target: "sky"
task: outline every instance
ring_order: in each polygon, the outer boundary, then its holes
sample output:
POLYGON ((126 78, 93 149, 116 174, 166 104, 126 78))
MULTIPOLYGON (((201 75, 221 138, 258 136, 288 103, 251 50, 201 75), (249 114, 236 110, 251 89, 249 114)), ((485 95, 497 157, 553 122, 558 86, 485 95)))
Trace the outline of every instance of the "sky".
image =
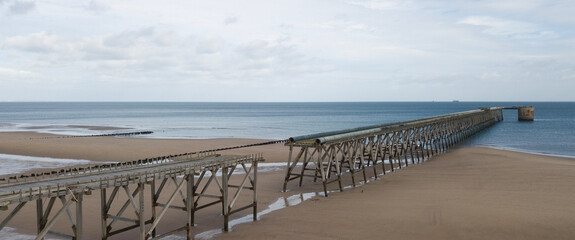
POLYGON ((183 101, 208 102, 388 101, 575 101, 575 1, 571 0, 420 0, 357 0, 221 1, 167 0, 159 1, 137 0, 0 0, 0 101, 183 101))

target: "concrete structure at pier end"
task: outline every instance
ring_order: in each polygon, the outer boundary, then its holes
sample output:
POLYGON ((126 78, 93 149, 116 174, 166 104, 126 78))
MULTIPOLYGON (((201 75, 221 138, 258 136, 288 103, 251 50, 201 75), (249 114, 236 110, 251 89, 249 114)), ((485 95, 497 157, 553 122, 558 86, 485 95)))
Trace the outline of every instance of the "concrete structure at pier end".
POLYGON ((534 121, 534 107, 532 106, 526 107, 528 106, 524 106, 522 107, 518 107, 518 120, 521 121, 534 121))

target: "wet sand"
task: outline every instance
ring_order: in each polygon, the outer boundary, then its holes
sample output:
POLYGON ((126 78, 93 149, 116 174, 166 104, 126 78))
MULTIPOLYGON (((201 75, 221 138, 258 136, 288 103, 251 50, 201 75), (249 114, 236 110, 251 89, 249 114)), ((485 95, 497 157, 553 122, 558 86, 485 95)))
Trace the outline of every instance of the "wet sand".
MULTIPOLYGON (((139 159, 175 154, 243 145, 265 142, 271 140, 255 139, 211 139, 201 140, 191 139, 187 140, 177 139, 160 139, 129 137, 113 137, 109 136, 99 137, 65 138, 59 138, 55 135, 30 132, 6 132, 0 134, 0 153, 9 154, 43 157, 82 159, 97 161, 131 161, 139 159)), ((234 150, 223 153, 230 154, 241 154, 264 153, 268 162, 286 161, 288 148, 280 144, 275 144, 234 150)))
MULTIPOLYGON (((415 165, 384 176, 380 179, 362 186, 331 194, 328 198, 316 196, 296 206, 280 209, 261 216, 258 222, 234 225, 231 232, 217 235, 217 239, 453 239, 574 239, 575 233, 575 160, 483 148, 457 148, 431 159, 423 164, 415 165)), ((67 138, 42 138, 50 135, 25 132, 0 133, 0 153, 22 155, 107 161, 127 161, 150 157, 263 142, 268 140, 250 139, 171 140, 107 137, 67 138)), ((295 182, 289 183, 289 192, 281 193, 284 171, 260 173, 258 189, 259 211, 265 211, 271 203, 296 204, 287 200, 299 199, 298 195, 309 197, 321 191, 320 184, 306 180, 303 187, 297 187, 295 182)), ((267 162, 286 162, 289 149, 281 144, 231 150, 228 154, 263 153, 267 162)), ((213 230, 217 232, 223 225, 223 219, 218 213, 218 207, 211 207, 197 212, 195 234, 213 230)), ((23 233, 35 233, 35 207, 28 206, 22 213, 8 225, 23 233)), ((87 197, 84 211, 86 216, 99 216, 99 193, 98 191, 87 197)), ((85 221, 86 239, 100 239, 99 217, 93 217, 85 221)), ((169 211, 170 220, 162 223, 159 229, 166 229, 170 226, 180 226, 185 217, 181 212, 169 211)), ((135 237, 134 233, 126 233, 112 239, 129 239, 135 237)), ((57 226, 62 229, 70 226, 65 220, 57 226)), ((250 214, 249 210, 231 217, 237 218, 250 214)), ((0 212, 3 217, 8 212, 0 212)))
MULTIPOLYGON (((30 132, 13 132, 9 133, 0 133, 0 153, 17 155, 58 158, 79 159, 106 162, 129 161, 160 156, 258 143, 270 141, 262 139, 220 139, 198 140, 149 139, 128 137, 109 137, 59 138, 55 135, 30 132)), ((296 193, 282 193, 283 170, 271 172, 259 172, 258 177, 258 204, 260 210, 264 210, 271 204, 281 198, 291 196, 296 193)), ((201 210, 196 213, 196 226, 193 233, 201 239, 221 232, 223 225, 223 219, 219 205, 215 205, 201 210)), ((95 191, 91 196, 84 196, 84 216, 95 216, 84 219, 84 225, 85 239, 101 239, 100 221, 100 191, 95 191)), ((288 148, 280 144, 275 144, 218 152, 222 154, 244 154, 263 153, 267 163, 280 162, 285 162, 287 158, 288 148)), ((36 233, 36 212, 34 203, 30 203, 18 213, 8 226, 18 233, 30 235, 36 233)), ((159 232, 164 232, 185 225, 185 212, 176 210, 168 210, 168 216, 159 226, 159 232)), ((137 239, 138 230, 134 230, 114 236, 109 239, 137 239)), ((69 232, 70 223, 65 219, 58 222, 54 229, 63 232, 69 232)), ((237 205, 241 206, 252 200, 251 192, 244 191, 238 200, 237 205)), ((115 214, 127 198, 125 194, 119 193, 119 198, 110 213, 115 214)), ((251 214, 251 208, 231 216, 232 220, 251 214)), ((173 191, 176 185, 172 182, 168 182, 164 188, 166 192, 173 191)), ((145 192, 145 206, 150 206, 150 199, 149 190, 145 192)), ((230 180, 236 183, 241 181, 242 175, 234 175, 230 180)), ((170 194, 162 194, 161 202, 166 202, 170 194)), ((0 219, 7 215, 10 211, 0 211, 0 219)), ((148 208, 146 215, 148 220, 151 215, 148 208)), ((30 172, 42 172, 42 168, 30 172)), ((116 226, 116 229, 127 224, 116 226)))

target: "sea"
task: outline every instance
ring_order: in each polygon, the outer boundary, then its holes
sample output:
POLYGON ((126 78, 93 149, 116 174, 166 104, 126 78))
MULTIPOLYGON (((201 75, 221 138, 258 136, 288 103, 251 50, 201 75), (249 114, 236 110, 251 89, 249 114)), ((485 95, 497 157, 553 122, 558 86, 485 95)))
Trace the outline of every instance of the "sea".
POLYGON ((455 102, 283 102, 256 103, 230 102, 0 102, 0 131, 32 131, 65 135, 93 135, 135 131, 154 131, 149 135, 141 135, 136 137, 176 139, 247 138, 284 140, 290 137, 377 124, 403 121, 488 107, 533 106, 535 110, 535 120, 531 122, 518 122, 517 117, 517 110, 503 110, 504 121, 481 132, 463 144, 471 146, 483 146, 532 153, 570 157, 575 158, 575 102, 455 102), (97 126, 127 128, 112 130, 92 130, 80 126, 97 126))
MULTIPOLYGON (((27 131, 56 134, 63 136, 80 136, 109 134, 140 131, 153 131, 153 134, 121 137, 135 137, 177 139, 241 138, 255 138, 265 140, 281 140, 297 136, 385 123, 409 120, 489 107, 534 106, 536 119, 532 122, 518 122, 517 110, 503 110, 505 120, 482 131, 462 143, 463 146, 480 146, 531 153, 575 158, 575 102, 345 102, 281 103, 225 103, 173 102, 0 102, 0 132, 27 131), (107 128, 89 128, 85 126, 98 126, 107 128)), ((84 164, 91 161, 78 159, 60 159, 12 155, 0 153, 0 175, 16 173, 38 167, 50 166, 59 168, 80 162, 84 164)), ((281 197, 261 212, 260 216, 275 210, 299 203, 313 197, 315 193, 307 193, 288 197, 281 197)), ((16 229, 6 227, 0 233, 2 239, 29 239, 35 237, 19 233, 16 229)), ((220 228, 195 235, 195 239, 209 239, 222 232, 220 228)), ((251 215, 231 221, 232 225, 251 221, 251 215)), ((175 240, 184 239, 183 235, 173 235, 168 239, 175 240)), ((266 167, 273 171, 282 166, 271 165, 266 167)))

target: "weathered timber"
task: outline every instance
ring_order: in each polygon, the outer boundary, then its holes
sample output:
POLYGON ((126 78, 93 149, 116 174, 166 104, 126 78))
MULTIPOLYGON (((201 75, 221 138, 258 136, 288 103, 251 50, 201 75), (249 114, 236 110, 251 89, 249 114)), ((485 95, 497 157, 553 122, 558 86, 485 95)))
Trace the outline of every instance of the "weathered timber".
POLYGON ((355 174, 361 174, 363 182, 367 182, 367 168, 372 167, 374 179, 382 174, 406 167, 410 164, 421 163, 432 156, 443 152, 479 131, 496 123, 503 120, 502 108, 486 108, 408 121, 376 125, 289 138, 286 144, 290 149, 284 182, 283 190, 287 191, 287 186, 290 181, 299 180, 299 187, 303 184, 303 177, 313 177, 314 181, 321 180, 325 196, 328 195, 328 183, 338 183, 338 189, 343 192, 342 174, 350 173, 353 187, 358 184, 355 174), (377 171, 381 166, 381 172, 377 171))
POLYGON ((0 205, 6 211, 10 205, 17 205, 0 223, 0 231, 13 219, 28 202, 35 201, 37 213, 37 239, 42 239, 49 235, 79 239, 83 239, 83 196, 88 195, 94 190, 100 190, 101 223, 102 239, 137 228, 139 239, 151 239, 180 231, 187 231, 187 238, 192 240, 192 229, 194 225, 194 216, 196 211, 215 204, 221 204, 224 221, 224 230, 228 230, 229 215, 253 207, 254 221, 257 220, 257 163, 264 160, 261 154, 237 156, 233 155, 223 156, 211 152, 192 156, 168 158, 159 158, 143 163, 126 165, 120 164, 110 165, 105 168, 86 168, 74 171, 63 170, 58 172, 63 174, 42 176, 11 181, 0 182, 0 205), (182 226, 161 234, 157 234, 157 226, 164 219, 168 209, 185 210, 187 217, 182 226), (71 230, 67 233, 51 231, 54 224, 66 214, 71 225, 71 230), (242 190, 251 190, 253 194, 253 201, 245 206, 235 206, 242 190), (235 185, 230 192, 229 182, 234 172, 239 167, 246 173, 241 176, 240 185, 235 185), (215 188, 215 193, 221 194, 212 196, 218 201, 207 203, 201 200, 208 197, 205 193, 208 188, 215 188), (152 197, 150 206, 145 206, 144 193, 148 188, 152 197), (167 181, 173 181, 176 187, 169 192, 164 187, 167 181), (125 194, 125 201, 115 205, 120 200, 115 196, 125 194), (158 202, 161 195, 170 196, 166 202, 158 202), (128 226, 119 227, 117 221, 133 224, 128 226), (111 212, 113 206, 121 206, 117 212, 111 212), (151 212, 151 219, 145 219, 147 210, 151 212), (210 178, 206 183, 200 184, 206 178, 210 178), (178 206, 176 202, 184 203, 184 206, 178 206), (127 213, 129 209, 133 210, 131 215, 127 213), (109 196, 108 189, 113 189, 109 196), (57 214, 50 214, 55 209, 57 214), (175 201, 178 197, 183 201, 175 201), (161 185, 156 188, 156 182, 161 185), (56 204, 59 198, 61 204, 56 204), (44 200, 49 200, 46 206, 44 200))

